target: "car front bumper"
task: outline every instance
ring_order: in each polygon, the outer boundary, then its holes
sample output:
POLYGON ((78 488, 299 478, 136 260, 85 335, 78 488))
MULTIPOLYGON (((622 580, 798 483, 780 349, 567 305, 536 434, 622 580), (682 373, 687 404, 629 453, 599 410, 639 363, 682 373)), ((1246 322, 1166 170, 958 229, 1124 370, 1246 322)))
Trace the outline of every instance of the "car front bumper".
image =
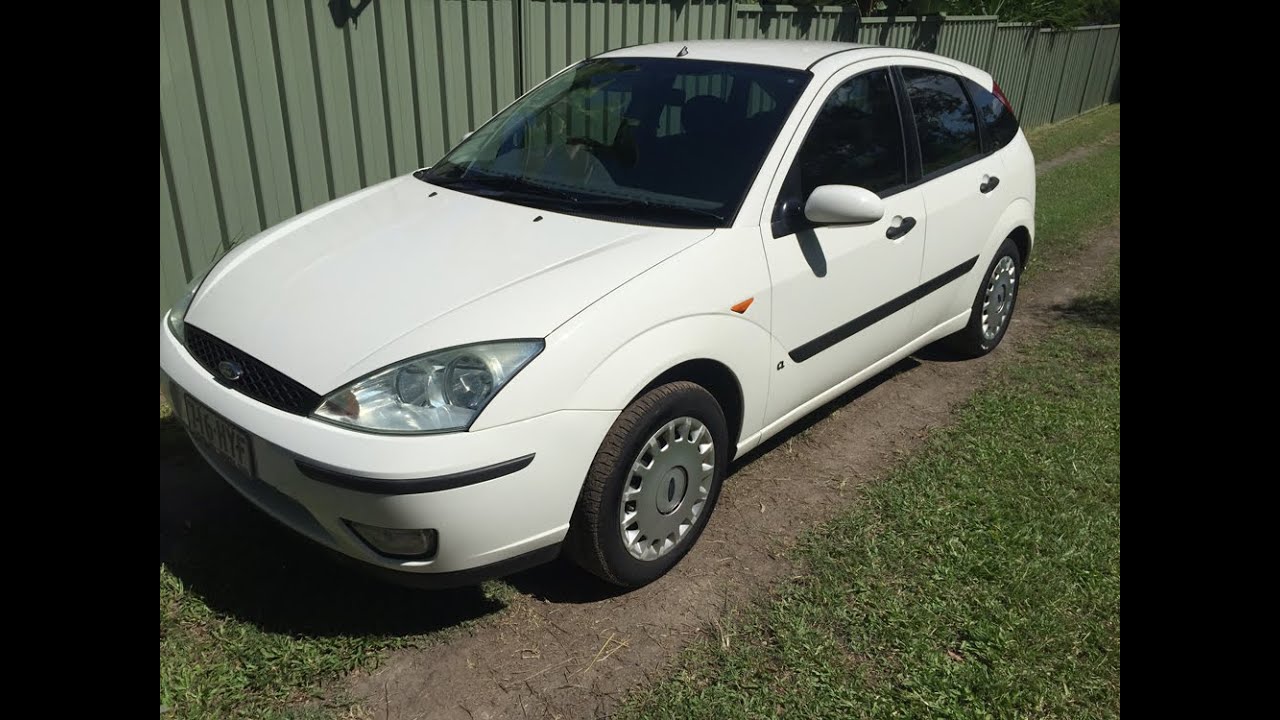
POLYGON ((358 432, 272 408, 219 383, 185 350, 162 322, 160 345, 161 389, 186 425, 185 396, 191 396, 248 435, 254 460, 252 476, 194 436, 193 443, 209 464, 240 493, 278 521, 326 547, 391 574, 392 578, 414 585, 457 584, 502 574, 553 557, 566 532, 587 468, 618 411, 559 411, 479 431, 420 436, 394 436, 358 432), (437 550, 425 559, 397 559, 377 552, 348 527, 348 521, 384 528, 435 530, 438 534, 437 550))

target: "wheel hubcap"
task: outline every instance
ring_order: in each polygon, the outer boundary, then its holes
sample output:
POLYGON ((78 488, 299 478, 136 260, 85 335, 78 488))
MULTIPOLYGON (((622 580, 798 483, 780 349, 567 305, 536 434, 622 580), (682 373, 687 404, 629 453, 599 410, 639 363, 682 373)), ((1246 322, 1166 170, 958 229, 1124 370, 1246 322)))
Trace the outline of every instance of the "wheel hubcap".
POLYGON ((992 340, 1001 332, 1011 315, 1017 288, 1017 275, 1016 266, 1011 256, 1003 256, 992 271, 982 307, 982 327, 985 340, 992 340))
POLYGON ((656 506, 659 513, 668 515, 676 510, 682 502, 687 488, 687 471, 682 467, 675 467, 668 474, 665 484, 665 491, 661 487, 658 494, 656 506))
POLYGON ((657 430, 634 459, 621 499, 619 529, 624 546, 633 557, 642 560, 653 560, 664 556, 680 544, 696 524, 703 511, 710 491, 715 469, 715 450, 710 431, 697 419, 685 416, 671 421, 657 430))

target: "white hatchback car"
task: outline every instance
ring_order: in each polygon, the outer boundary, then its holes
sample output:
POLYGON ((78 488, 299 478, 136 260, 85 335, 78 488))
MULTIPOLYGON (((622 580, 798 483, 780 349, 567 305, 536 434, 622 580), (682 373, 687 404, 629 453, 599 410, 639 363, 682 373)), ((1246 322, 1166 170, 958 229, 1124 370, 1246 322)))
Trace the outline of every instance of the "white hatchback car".
POLYGON ((968 357, 990 352, 1006 333, 1034 235, 1035 161, 1007 101, 990 75, 966 64, 921 52, 837 43, 781 41, 695 41, 646 45, 607 52, 562 70, 499 113, 433 166, 342 197, 267 230, 230 251, 165 315, 160 336, 161 386, 202 455, 229 483, 268 514, 319 543, 404 580, 437 585, 472 583, 566 554, 613 584, 638 587, 663 575, 690 549, 709 520, 728 464, 813 410, 927 344, 942 339, 968 357))

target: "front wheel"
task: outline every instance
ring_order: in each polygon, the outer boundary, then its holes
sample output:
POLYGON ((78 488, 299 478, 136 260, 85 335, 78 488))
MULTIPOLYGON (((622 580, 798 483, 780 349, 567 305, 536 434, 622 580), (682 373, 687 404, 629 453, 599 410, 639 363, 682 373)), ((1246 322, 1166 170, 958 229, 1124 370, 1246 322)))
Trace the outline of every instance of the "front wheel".
POLYGON ((707 390, 696 384, 684 381, 665 384, 641 396, 622 412, 606 436, 589 471, 573 518, 566 550, 580 566, 607 581, 625 587, 641 587, 666 573, 687 553, 702 532, 715 505, 728 461, 727 424, 719 404, 707 390))
POLYGON ((964 357, 976 358, 991 352, 1001 341, 1007 330, 1013 314, 1022 272, 1022 257, 1013 238, 1006 238, 995 254, 975 297, 969 321, 966 327, 944 340, 945 345, 953 352, 964 357))

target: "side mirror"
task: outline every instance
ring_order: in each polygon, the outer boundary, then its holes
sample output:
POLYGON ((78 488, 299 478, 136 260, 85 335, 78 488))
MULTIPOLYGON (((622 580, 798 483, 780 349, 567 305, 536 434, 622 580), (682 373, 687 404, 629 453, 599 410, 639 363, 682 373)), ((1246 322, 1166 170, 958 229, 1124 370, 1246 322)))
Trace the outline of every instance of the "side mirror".
POLYGON ((812 192, 806 202, 804 209, 805 217, 810 221, 817 224, 842 224, 867 223, 879 220, 884 216, 884 204, 881 198, 874 193, 864 188, 850 185, 825 185, 817 188, 812 192))

